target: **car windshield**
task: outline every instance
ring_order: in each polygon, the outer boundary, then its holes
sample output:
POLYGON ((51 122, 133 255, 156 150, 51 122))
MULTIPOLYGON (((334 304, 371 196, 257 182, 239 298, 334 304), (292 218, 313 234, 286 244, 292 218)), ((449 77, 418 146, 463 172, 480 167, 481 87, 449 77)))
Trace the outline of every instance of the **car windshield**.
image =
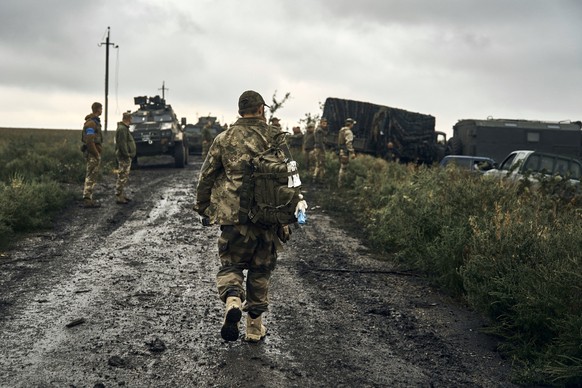
POLYGON ((159 122, 171 122, 172 120, 172 116, 169 114, 163 114, 161 115, 155 115, 154 117, 154 121, 159 122))
POLYGON ((136 124, 146 122, 147 116, 143 116, 133 115, 132 118, 131 122, 132 124, 136 124))
POLYGON ((201 129, 198 127, 190 125, 188 125, 184 128, 185 132, 192 134, 199 133, 201 132, 201 129))
POLYGON ((448 159, 447 165, 449 164, 453 164, 458 166, 461 167, 467 168, 471 168, 472 160, 467 158, 451 158, 453 159, 448 159))

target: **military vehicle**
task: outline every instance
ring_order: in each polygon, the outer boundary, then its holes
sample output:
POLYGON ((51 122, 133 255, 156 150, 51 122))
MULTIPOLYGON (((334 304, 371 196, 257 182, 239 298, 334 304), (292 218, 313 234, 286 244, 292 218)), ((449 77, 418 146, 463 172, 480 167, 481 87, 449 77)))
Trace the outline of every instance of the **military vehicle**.
POLYGON ((183 126, 187 125, 184 117, 180 122, 171 106, 164 99, 159 96, 151 97, 139 96, 134 98, 135 105, 139 105, 139 109, 132 113, 132 123, 129 128, 136 143, 137 153, 134 163, 137 163, 139 157, 146 156, 168 155, 174 158, 175 166, 182 169, 188 162, 188 150, 187 137, 185 136, 183 126))
POLYGON ((212 121, 211 131, 213 139, 217 135, 225 129, 221 126, 216 117, 211 116, 198 117, 198 122, 195 124, 187 124, 184 129, 188 140, 189 152, 192 154, 202 154, 202 129, 208 121, 212 121))
POLYGON ((431 164, 439 161, 445 156, 446 144, 446 133, 435 131, 435 118, 430 115, 412 112, 401 109, 364 102, 329 97, 325 100, 323 115, 328 121, 328 133, 326 137, 326 145, 331 148, 337 149, 338 133, 347 118, 353 118, 357 123, 352 129, 354 136, 354 148, 357 153, 363 153, 390 159, 395 155, 400 162, 407 163, 411 162, 426 164, 431 164))
POLYGON ((459 120, 453 127, 453 135, 448 142, 448 153, 452 155, 462 155, 485 156, 501 162, 511 151, 524 149, 582 158, 582 122, 553 122, 507 119, 495 119, 489 118, 482 120, 471 119, 459 120))

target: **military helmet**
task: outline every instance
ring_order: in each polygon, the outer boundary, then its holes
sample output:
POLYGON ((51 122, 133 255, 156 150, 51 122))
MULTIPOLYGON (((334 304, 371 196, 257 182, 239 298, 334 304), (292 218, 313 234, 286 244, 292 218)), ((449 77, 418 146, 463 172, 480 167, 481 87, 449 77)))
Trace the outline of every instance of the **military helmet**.
POLYGON ((347 118, 345 122, 345 124, 351 124, 355 125, 357 123, 354 119, 350 118, 347 118))

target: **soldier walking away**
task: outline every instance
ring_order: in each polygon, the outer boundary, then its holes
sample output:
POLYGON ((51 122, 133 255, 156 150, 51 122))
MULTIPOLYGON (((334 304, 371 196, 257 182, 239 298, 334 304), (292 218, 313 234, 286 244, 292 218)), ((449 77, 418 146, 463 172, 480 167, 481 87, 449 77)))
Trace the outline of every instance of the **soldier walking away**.
POLYGON ((352 127, 356 124, 356 121, 348 117, 345 122, 345 126, 340 129, 338 136, 338 143, 339 155, 340 167, 338 177, 338 187, 341 187, 343 179, 347 171, 350 159, 354 159, 356 155, 353 145, 353 140, 354 136, 352 131, 352 127))
POLYGON ((202 159, 204 160, 206 157, 208 153, 209 148, 213 140, 212 129, 211 131, 212 125, 212 121, 208 120, 204 126, 201 131, 202 143, 202 159))
POLYGON ((315 164, 313 160, 314 155, 311 153, 314 149, 315 141, 315 123, 311 122, 307 124, 306 130, 303 141, 303 149, 307 174, 311 175, 315 164))
POLYGON ((103 137, 101 129, 101 124, 99 116, 102 114, 102 103, 96 102, 91 105, 92 113, 86 116, 82 131, 82 140, 83 144, 82 149, 86 159, 86 175, 84 183, 83 198, 84 207, 89 208, 95 208, 100 207, 100 204, 93 200, 94 189, 99 171, 102 149, 103 137))
POLYGON ((195 209, 202 217, 203 225, 210 225, 211 221, 220 224, 221 234, 218 240, 218 252, 221 264, 216 280, 220 299, 225 303, 225 313, 221 333, 222 338, 227 341, 236 341, 239 336, 239 323, 243 311, 247 312, 245 340, 256 343, 265 337, 266 331, 261 315, 268 310, 269 300, 268 293, 271 274, 276 265, 277 249, 282 248, 281 241, 285 242, 289 239, 290 231, 287 225, 262 228, 248 220, 239 219, 239 212, 245 213, 241 206, 241 195, 243 183, 243 169, 252 159, 270 148, 274 141, 275 132, 280 133, 277 129, 267 124, 265 116, 265 101, 259 93, 250 90, 243 92, 238 101, 238 112, 241 117, 226 131, 219 134, 212 144, 202 167, 197 188, 195 209), (246 278, 246 288, 243 270, 248 270, 246 278))
POLYGON ((131 200, 125 195, 124 190, 129 178, 132 160, 136 155, 136 145, 132 135, 129 133, 129 126, 131 123, 132 118, 131 113, 125 112, 122 116, 122 121, 118 123, 116 134, 115 151, 118 164, 118 173, 115 191, 116 199, 116 204, 126 204, 131 200))
POLYGON ((314 143, 313 158, 315 165, 313 176, 313 180, 316 182, 322 181, 325 175, 325 138, 327 134, 328 123, 326 118, 322 118, 318 126, 315 130, 314 137, 314 143))

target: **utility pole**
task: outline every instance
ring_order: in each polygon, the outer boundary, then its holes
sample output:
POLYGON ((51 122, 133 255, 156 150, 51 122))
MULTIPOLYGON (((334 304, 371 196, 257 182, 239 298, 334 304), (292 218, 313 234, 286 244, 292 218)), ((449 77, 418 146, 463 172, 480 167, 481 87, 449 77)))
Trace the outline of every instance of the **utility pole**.
POLYGON ((106 55, 105 78, 105 98, 104 121, 104 131, 107 135, 108 119, 108 103, 109 81, 109 46, 113 46, 114 48, 118 48, 119 46, 114 44, 110 42, 110 27, 108 27, 107 32, 106 41, 99 44, 99 48, 100 47, 105 44, 106 48, 106 55))
POLYGON ((160 90, 162 90, 162 99, 166 100, 165 99, 165 91, 170 89, 165 87, 165 81, 163 81, 163 83, 162 88, 157 89, 160 90))

